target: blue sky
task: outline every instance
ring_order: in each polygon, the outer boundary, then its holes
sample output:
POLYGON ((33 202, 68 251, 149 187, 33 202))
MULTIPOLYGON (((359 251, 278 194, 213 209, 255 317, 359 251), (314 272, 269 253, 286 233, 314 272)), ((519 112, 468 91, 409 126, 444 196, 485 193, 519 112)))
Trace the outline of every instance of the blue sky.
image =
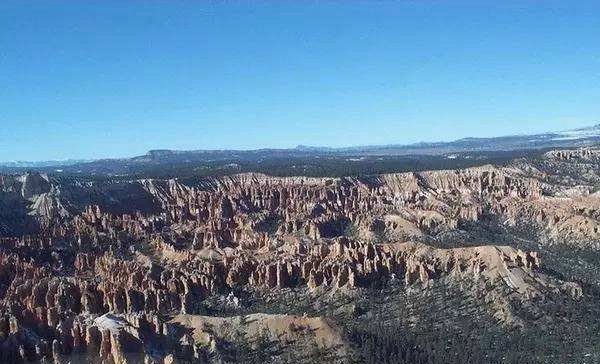
POLYGON ((450 140, 468 136, 491 136, 565 129, 600 123, 600 1, 425 1, 188 1, 0 1, 0 160, 35 160, 134 156, 156 148, 191 149, 285 147, 304 145, 340 146, 450 140))

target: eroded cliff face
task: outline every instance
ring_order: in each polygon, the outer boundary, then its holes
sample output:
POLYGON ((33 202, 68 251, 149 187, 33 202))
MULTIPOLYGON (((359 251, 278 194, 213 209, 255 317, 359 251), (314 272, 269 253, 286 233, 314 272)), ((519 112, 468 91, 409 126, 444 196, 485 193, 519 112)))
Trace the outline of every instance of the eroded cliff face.
MULTIPOLYGON (((146 180, 118 181, 113 185, 54 180, 38 174, 0 178, 0 233, 5 236, 0 242, 0 359, 7 362, 22 362, 46 358, 61 362, 71 355, 90 355, 105 363, 168 362, 174 350, 180 358, 199 361, 217 351, 220 334, 196 327, 217 319, 200 317, 203 301, 214 296, 226 296, 238 289, 258 291, 297 289, 313 295, 334 290, 351 291, 392 283, 425 290, 435 280, 480 282, 485 285, 496 286, 523 301, 559 294, 576 301, 583 293, 579 284, 547 276, 537 252, 496 245, 443 248, 427 245, 429 239, 494 216, 506 226, 529 225, 551 240, 567 240, 580 243, 599 240, 600 199, 589 189, 572 190, 572 186, 550 185, 548 180, 526 168, 488 166, 463 170, 395 174, 358 178, 276 178, 255 173, 204 179, 192 185, 176 180, 146 180)), ((561 161, 595 157, 588 152, 557 153, 546 156, 561 161)), ((304 323, 309 326, 322 327, 317 316, 304 323)), ((266 328, 274 318, 256 316, 266 328)), ((285 331, 297 318, 287 320, 285 331)))

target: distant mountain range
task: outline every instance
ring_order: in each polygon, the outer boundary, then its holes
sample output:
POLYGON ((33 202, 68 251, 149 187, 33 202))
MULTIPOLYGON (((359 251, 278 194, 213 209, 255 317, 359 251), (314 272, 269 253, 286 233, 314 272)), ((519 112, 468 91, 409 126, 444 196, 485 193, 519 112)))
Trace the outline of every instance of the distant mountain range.
POLYGON ((495 151, 503 151, 569 147, 577 147, 596 144, 600 142, 600 123, 593 126, 556 132, 549 132, 540 134, 524 135, 517 135, 483 138, 468 137, 449 142, 422 142, 411 144, 394 144, 335 148, 298 145, 295 150, 314 152, 331 153, 378 153, 402 155, 437 155, 452 152, 495 151))
POLYGON ((37 161, 18 161, 0 162, 0 167, 13 168, 36 168, 51 167, 70 166, 83 163, 93 162, 95 160, 73 159, 66 160, 59 160, 37 161))
POLYGON ((122 159, 76 160, 29 162, 18 161, 14 162, 0 162, 0 171, 13 171, 23 169, 36 169, 48 171, 101 174, 127 174, 149 169, 172 168, 176 166, 193 166, 197 169, 204 165, 219 169, 236 169, 238 163, 254 164, 277 160, 328 157, 343 160, 354 161, 356 157, 373 158, 373 157, 398 158, 410 156, 447 157, 462 153, 504 152, 551 149, 556 148, 570 148, 600 145, 600 124, 589 127, 530 135, 518 135, 484 138, 465 138, 449 142, 380 145, 347 147, 337 148, 299 145, 295 148, 283 149, 233 150, 193 150, 189 151, 167 150, 151 150, 145 155, 122 159))

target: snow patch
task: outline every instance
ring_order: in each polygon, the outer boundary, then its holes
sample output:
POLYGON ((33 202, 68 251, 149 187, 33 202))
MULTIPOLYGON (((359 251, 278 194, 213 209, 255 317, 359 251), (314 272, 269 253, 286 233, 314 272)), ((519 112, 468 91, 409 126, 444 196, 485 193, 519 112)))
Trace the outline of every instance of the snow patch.
POLYGON ((98 327, 101 331, 106 329, 112 331, 110 332, 115 332, 119 331, 129 324, 121 317, 108 313, 98 317, 94 321, 94 325, 98 327))

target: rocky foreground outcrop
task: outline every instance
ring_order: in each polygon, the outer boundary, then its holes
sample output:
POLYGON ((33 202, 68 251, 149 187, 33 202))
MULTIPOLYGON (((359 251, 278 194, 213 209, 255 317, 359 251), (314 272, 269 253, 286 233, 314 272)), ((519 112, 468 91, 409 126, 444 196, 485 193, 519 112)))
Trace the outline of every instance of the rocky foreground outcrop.
MULTIPOLYGON (((292 246, 283 246, 279 250, 257 252, 253 254, 218 252, 220 259, 205 260, 201 253, 197 256, 192 253, 182 260, 163 261, 161 265, 135 258, 126 260, 109 253, 95 259, 89 255, 78 255, 75 261, 75 275, 68 277, 57 277, 48 269, 25 262, 13 255, 3 255, 0 264, 0 280, 6 288, 3 293, 4 314, 0 319, 0 332, 5 360, 18 361, 61 356, 82 351, 116 363, 124 363, 130 352, 151 355, 147 348, 167 339, 171 329, 163 316, 191 317, 198 312, 198 304, 210 295, 229 292, 235 286, 249 286, 260 289, 306 288, 310 290, 337 289, 355 289, 398 279, 407 286, 415 285, 426 286, 430 281, 443 278, 481 280, 503 284, 527 298, 561 288, 548 283, 537 271, 540 263, 535 253, 527 253, 508 247, 489 246, 472 248, 436 249, 420 244, 402 243, 376 245, 340 238, 329 244, 318 244, 304 251, 292 246)), ((216 346, 210 341, 195 340, 188 343, 187 353, 198 359, 201 350, 216 346)))

